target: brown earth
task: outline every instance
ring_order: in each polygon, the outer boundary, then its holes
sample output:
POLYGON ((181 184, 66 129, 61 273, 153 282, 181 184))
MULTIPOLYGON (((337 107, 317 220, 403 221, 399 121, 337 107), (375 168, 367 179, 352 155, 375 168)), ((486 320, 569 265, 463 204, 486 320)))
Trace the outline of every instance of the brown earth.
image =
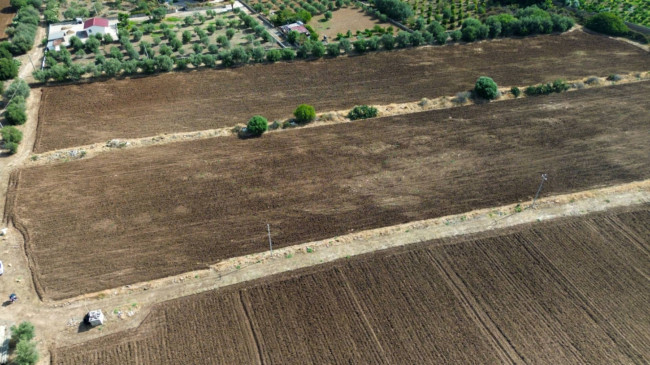
POLYGON ((10 0, 0 0, 0 40, 7 40, 8 36, 5 31, 7 27, 11 24, 13 18, 16 14, 14 9, 10 4, 10 0))
POLYGON ((294 130, 247 140, 225 137, 105 153, 94 158, 55 165, 26 168, 12 175, 5 214, 24 234, 37 288, 43 298, 59 299, 207 267, 219 260, 267 250, 266 223, 270 223, 276 248, 363 230, 458 213, 531 199, 543 172, 549 175, 543 194, 556 194, 645 179, 650 176, 650 134, 647 101, 650 94, 650 81, 598 89, 375 119, 352 123, 294 130))
POLYGON ((52 365, 137 363, 141 364, 294 363, 582 363, 647 363, 650 358, 649 337, 650 319, 647 315, 650 285, 646 277, 650 269, 646 244, 650 235, 650 206, 526 225, 471 236, 443 239, 369 254, 170 301, 157 305, 139 328, 52 350, 52 365))
POLYGON ((250 66, 231 69, 174 73, 130 80, 120 80, 44 88, 37 139, 34 148, 35 153, 95 143, 104 143, 110 139, 146 137, 166 133, 202 130, 233 126, 238 123, 244 123, 253 115, 262 114, 271 120, 289 118, 298 104, 310 103, 319 111, 341 110, 361 104, 384 104, 416 101, 424 97, 433 98, 471 89, 478 76, 489 75, 500 85, 527 85, 562 78, 572 79, 593 75, 603 76, 611 74, 650 70, 650 58, 648 53, 632 45, 603 36, 574 31, 560 35, 548 35, 518 39, 503 39, 454 46, 430 47, 368 54, 363 56, 313 61, 250 66))
POLYGON ((340 8, 342 9, 332 11, 332 19, 326 22, 324 14, 315 16, 309 23, 320 36, 326 35, 330 41, 334 41, 338 33, 345 34, 349 30, 354 35, 358 31, 363 31, 367 29, 372 29, 377 25, 383 28, 393 27, 395 29, 395 26, 387 22, 381 22, 378 18, 367 15, 363 10, 356 8, 340 8))

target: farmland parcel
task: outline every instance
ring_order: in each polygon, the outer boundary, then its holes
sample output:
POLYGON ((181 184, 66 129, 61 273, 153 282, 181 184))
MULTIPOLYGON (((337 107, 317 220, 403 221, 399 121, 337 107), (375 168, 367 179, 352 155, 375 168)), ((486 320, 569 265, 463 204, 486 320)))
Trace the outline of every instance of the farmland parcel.
POLYGON ((606 37, 575 31, 559 35, 551 35, 517 39, 506 39, 453 46, 421 48, 328 60, 261 65, 216 71, 210 70, 188 73, 177 73, 138 79, 44 88, 35 148, 36 153, 69 147, 105 142, 111 139, 145 137, 165 133, 191 131, 233 126, 245 122, 253 115, 260 114, 271 120, 290 117, 296 106, 303 103, 313 104, 319 112, 350 108, 356 105, 417 101, 424 97, 437 97, 471 89, 478 76, 488 75, 504 86, 519 86, 550 81, 557 78, 580 78, 592 75, 604 76, 615 73, 650 70, 650 58, 648 53, 626 43, 606 37))
POLYGON ((266 250, 266 222, 272 225, 275 244, 280 247, 367 229, 501 205, 532 198, 542 172, 550 177, 543 194, 569 192, 604 185, 650 178, 650 116, 647 111, 650 81, 624 85, 385 118, 353 123, 285 131, 246 141, 227 137, 111 152, 88 160, 25 169, 13 175, 6 214, 24 233, 38 292, 47 299, 58 299, 201 268, 227 258, 266 250))
POLYGON ((650 359, 650 318, 647 313, 650 296, 648 245, 650 238, 650 212, 647 207, 534 224, 486 234, 442 240, 375 253, 264 279, 230 288, 182 298, 157 305, 139 328, 52 351, 54 365, 100 364, 258 363, 275 364, 312 363, 604 363, 647 363, 650 359))

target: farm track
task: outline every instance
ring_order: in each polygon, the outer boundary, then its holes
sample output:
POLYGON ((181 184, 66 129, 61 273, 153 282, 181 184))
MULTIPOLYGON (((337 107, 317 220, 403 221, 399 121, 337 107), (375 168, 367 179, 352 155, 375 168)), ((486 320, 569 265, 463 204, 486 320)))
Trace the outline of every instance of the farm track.
POLYGON ((297 130, 244 141, 233 138, 219 138, 175 144, 173 149, 161 146, 115 152, 87 160, 20 170, 16 189, 11 191, 6 218, 23 231, 37 287, 42 298, 55 300, 203 268, 220 260, 266 250, 265 222, 271 224, 275 247, 284 247, 352 232, 512 203, 533 197, 541 171, 551 175, 543 193, 557 194, 646 179, 650 176, 648 115, 645 104, 650 93, 650 81, 572 93, 406 115, 349 124, 297 130))
POLYGON ((644 236, 650 235, 650 205, 577 217, 565 218, 465 236, 443 239, 359 256, 157 304, 139 328, 52 350, 52 365, 143 363, 172 364, 190 360, 194 363, 211 364, 233 359, 230 344, 239 346, 240 353, 249 357, 236 359, 248 363, 255 362, 254 343, 243 327, 248 321, 239 315, 241 297, 257 333, 265 363, 298 363, 347 362, 353 359, 360 363, 459 363, 475 361, 483 363, 504 362, 474 315, 489 316, 507 342, 521 357, 516 363, 648 363, 650 351, 646 346, 633 348, 629 344, 647 344, 650 322, 646 314, 650 284, 647 278, 648 257, 639 251, 635 237, 624 232, 637 232, 644 236), (449 273, 457 276, 463 292, 471 297, 470 308, 446 278, 449 273), (586 292, 602 284, 606 286, 592 294, 600 300, 584 302, 577 291, 586 292), (377 356, 381 352, 370 334, 374 334, 387 355, 377 356), (608 334, 613 326, 620 337, 612 339, 608 334), (628 268, 640 264, 645 272, 628 268), (607 236, 597 238, 594 228, 607 236), (630 265, 623 257, 637 258, 630 265), (584 244, 573 246, 576 240, 583 240, 584 244), (646 302, 626 301, 634 297, 646 302), (586 245, 595 237, 595 246, 586 245))
POLYGON ((249 66, 231 69, 176 73, 143 78, 50 87, 43 88, 43 97, 34 152, 38 153, 70 147, 106 142, 111 139, 139 138, 162 134, 214 129, 246 122, 252 115, 261 114, 272 120, 289 118, 297 105, 304 103, 313 104, 318 111, 347 109, 360 104, 381 104, 407 102, 426 97, 433 98, 471 89, 478 75, 490 75, 500 85, 528 85, 560 78, 572 79, 595 75, 649 71, 650 63, 649 53, 629 44, 614 39, 577 30, 563 34, 480 42, 463 45, 411 49, 324 60, 249 66))

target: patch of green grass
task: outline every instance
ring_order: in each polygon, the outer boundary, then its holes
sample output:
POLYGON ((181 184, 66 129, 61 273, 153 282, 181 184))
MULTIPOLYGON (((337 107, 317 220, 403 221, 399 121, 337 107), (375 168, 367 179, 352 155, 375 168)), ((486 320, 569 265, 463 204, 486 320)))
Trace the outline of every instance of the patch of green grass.
POLYGON ((314 249, 310 247, 307 247, 306 252, 309 253, 313 253, 314 251, 314 249))
POLYGON ((177 17, 168 17, 163 20, 163 21, 168 22, 177 22, 181 21, 181 19, 177 17))
POLYGON ((522 204, 517 204, 514 209, 515 212, 518 213, 522 212, 523 210, 522 206, 520 205, 522 204))
POLYGON ((293 255, 291 254, 287 254, 286 253, 285 258, 289 259, 293 257, 293 255))

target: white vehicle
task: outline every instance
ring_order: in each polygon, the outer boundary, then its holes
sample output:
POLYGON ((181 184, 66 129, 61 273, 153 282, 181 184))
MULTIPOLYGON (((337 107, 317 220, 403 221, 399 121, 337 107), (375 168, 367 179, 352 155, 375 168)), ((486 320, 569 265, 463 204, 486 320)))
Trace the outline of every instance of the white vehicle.
POLYGON ((2 263, 0 260, 0 275, 3 275, 4 271, 4 268, 2 263))

